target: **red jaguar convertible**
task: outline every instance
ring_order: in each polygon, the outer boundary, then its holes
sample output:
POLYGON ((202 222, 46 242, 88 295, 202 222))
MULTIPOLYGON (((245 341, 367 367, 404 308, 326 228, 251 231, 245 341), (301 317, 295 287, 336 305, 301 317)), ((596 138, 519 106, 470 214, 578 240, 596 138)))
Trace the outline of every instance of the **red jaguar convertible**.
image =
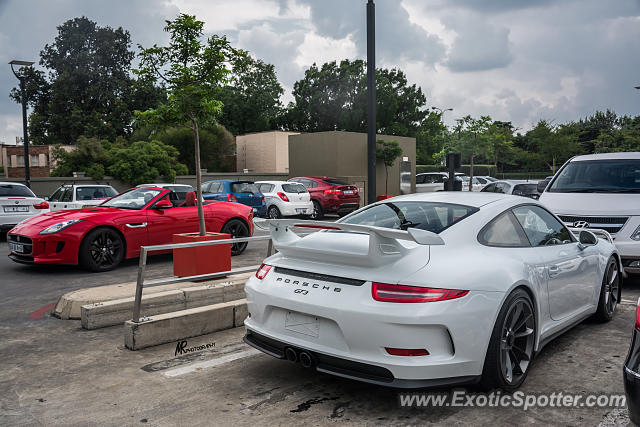
MULTIPOLYGON (((113 269, 124 259, 138 257, 141 246, 171 243, 173 234, 198 232, 198 219, 195 192, 188 193, 185 200, 181 200, 169 189, 143 187, 129 190, 114 197, 97 206, 82 209, 57 211, 38 215, 20 223, 10 230, 7 236, 11 259, 19 263, 38 264, 78 264, 92 271, 107 271, 113 269)), ((207 231, 227 233, 235 237, 247 237, 253 234, 253 208, 241 204, 218 201, 205 202, 203 207, 207 231)), ((231 250, 233 256, 242 253, 247 246, 245 242, 233 244, 231 250)))

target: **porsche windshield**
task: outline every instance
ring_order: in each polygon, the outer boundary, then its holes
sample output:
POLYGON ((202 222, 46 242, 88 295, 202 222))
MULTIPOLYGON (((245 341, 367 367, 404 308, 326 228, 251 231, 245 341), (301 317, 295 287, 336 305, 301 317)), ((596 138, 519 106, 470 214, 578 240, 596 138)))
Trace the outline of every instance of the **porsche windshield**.
POLYGON ((547 191, 559 193, 636 193, 640 192, 640 159, 630 159, 628 160, 605 160, 573 161, 564 167, 547 191))
POLYGON ((417 228, 433 232, 439 233, 453 224, 478 211, 475 207, 453 204, 430 202, 401 201, 393 203, 389 202, 376 205, 349 216, 340 222, 351 224, 366 225, 388 228, 405 230, 409 228, 417 228))
POLYGON ((136 188, 112 198, 99 205, 100 206, 127 209, 133 209, 137 210, 141 209, 164 190, 159 189, 143 188, 136 188))

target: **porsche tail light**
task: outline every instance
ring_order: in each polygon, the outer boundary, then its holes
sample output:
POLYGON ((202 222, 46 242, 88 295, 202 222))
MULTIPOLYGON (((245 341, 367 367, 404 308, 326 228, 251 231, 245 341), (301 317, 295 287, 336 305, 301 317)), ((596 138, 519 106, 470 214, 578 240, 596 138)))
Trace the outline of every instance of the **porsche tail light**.
POLYGON ((47 201, 43 201, 43 202, 36 204, 35 204, 32 206, 36 209, 48 209, 49 207, 49 205, 47 201))
POLYGON ((238 201, 235 195, 228 193, 227 196, 227 201, 229 202, 233 202, 237 203, 238 201))
POLYGON ((640 300, 639 298, 636 313, 636 317, 635 328, 640 331, 640 300))
POLYGON ((260 280, 264 279, 272 268, 272 265, 262 264, 257 271, 255 275, 260 280))
POLYGON ((430 353, 425 349, 413 349, 393 348, 385 347, 386 352, 391 355, 396 356, 426 356, 430 353))
POLYGON ((288 202, 290 201, 288 197, 285 193, 281 192, 278 192, 277 194, 283 201, 288 202))
POLYGON ((468 294, 469 290, 459 290, 421 287, 401 285, 378 283, 374 282, 372 285, 372 295, 374 300, 383 302, 410 303, 433 302, 454 299, 462 297, 468 294))
POLYGON ((342 190, 341 190, 337 188, 328 188, 330 189, 325 189, 324 192, 325 195, 338 195, 342 194, 342 190))

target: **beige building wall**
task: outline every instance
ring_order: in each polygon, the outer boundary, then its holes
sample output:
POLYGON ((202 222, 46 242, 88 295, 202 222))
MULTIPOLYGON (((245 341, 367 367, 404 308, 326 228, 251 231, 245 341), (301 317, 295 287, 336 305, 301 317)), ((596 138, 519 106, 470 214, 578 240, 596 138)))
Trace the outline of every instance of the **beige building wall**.
MULTIPOLYGON (((289 137, 289 146, 290 176, 329 176, 345 179, 352 183, 362 182, 366 188, 367 174, 367 135, 362 133, 335 131, 293 135, 289 137)), ((416 155, 415 138, 384 135, 377 135, 375 140, 397 141, 402 149, 403 153, 393 166, 388 168, 389 177, 387 194, 400 195, 400 163, 405 156, 411 164, 411 191, 415 192, 416 155)), ((385 195, 385 166, 378 161, 376 171, 376 195, 385 195)))
POLYGON ((237 161, 237 171, 242 172, 247 168, 250 172, 263 173, 287 173, 289 169, 288 136, 298 134, 294 132, 270 131, 237 136, 236 139, 237 161))

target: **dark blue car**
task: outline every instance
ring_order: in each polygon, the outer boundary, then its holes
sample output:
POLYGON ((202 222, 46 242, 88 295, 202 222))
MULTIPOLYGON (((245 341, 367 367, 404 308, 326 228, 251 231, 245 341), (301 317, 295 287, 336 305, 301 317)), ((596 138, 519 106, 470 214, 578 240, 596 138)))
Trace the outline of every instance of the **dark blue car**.
POLYGON ((234 202, 240 203, 254 208, 254 216, 266 216, 266 209, 265 198, 254 183, 250 181, 230 180, 214 180, 205 182, 202 186, 203 196, 204 200, 216 200, 234 202))

